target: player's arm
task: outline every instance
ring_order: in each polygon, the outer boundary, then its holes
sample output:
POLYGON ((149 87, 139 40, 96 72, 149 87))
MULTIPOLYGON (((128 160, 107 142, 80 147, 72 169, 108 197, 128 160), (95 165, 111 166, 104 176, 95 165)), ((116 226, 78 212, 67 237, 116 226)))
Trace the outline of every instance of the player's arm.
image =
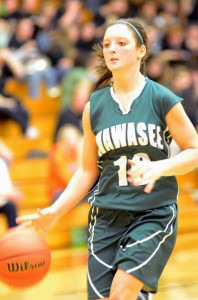
POLYGON ((168 159, 164 174, 165 176, 178 175, 188 173, 196 167, 198 167, 198 136, 196 131, 185 112, 183 106, 179 102, 167 113, 166 119, 167 125, 171 134, 173 138, 180 148, 181 152, 177 155, 168 159))
POLYGON ((174 176, 184 174, 189 172, 198 166, 198 136, 196 131, 186 114, 180 102, 170 109, 166 117, 166 122, 169 130, 173 138, 178 145, 181 149, 181 152, 175 156, 165 160, 146 162, 138 162, 131 160, 129 162, 133 168, 128 171, 128 181, 134 185, 138 185, 143 184, 144 181, 149 181, 144 190, 145 192, 149 193, 151 192, 156 181, 162 176, 174 176))
POLYGON ((146 187, 144 192, 151 192, 154 185, 157 179, 162 176, 172 176, 181 175, 187 173, 191 171, 198 166, 198 136, 196 131, 185 112, 183 107, 180 102, 171 108, 166 117, 166 122, 169 130, 173 138, 180 148, 181 152, 175 156, 162 161, 154 162, 153 174, 149 183, 146 187))
POLYGON ((99 170, 97 164, 97 147, 95 137, 91 129, 90 118, 90 107, 89 102, 85 108, 83 115, 83 122, 84 136, 83 143, 82 158, 80 167, 74 175, 70 181, 67 187, 60 197, 52 206, 56 213, 62 215, 76 205, 80 200, 86 196, 97 180, 99 176, 99 170))
POLYGON ((27 224, 33 225, 37 229, 41 229, 42 231, 46 231, 63 215, 74 207, 80 200, 84 198, 93 186, 97 180, 100 174, 97 164, 97 147, 95 137, 91 129, 90 118, 90 107, 89 102, 85 108, 83 115, 83 122, 84 136, 81 166, 80 167, 73 176, 66 188, 59 198, 51 206, 41 210, 38 210, 36 214, 19 217, 17 219, 17 223, 22 223, 27 221, 27 224))

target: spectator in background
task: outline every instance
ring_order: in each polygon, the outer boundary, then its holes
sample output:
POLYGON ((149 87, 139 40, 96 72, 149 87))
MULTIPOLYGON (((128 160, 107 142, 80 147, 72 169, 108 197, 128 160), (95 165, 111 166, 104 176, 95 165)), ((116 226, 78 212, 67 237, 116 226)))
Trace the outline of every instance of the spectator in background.
POLYGON ((62 82, 62 93, 60 101, 61 108, 61 112, 62 111, 70 106, 72 101, 72 95, 76 87, 80 81, 84 79, 89 78, 89 74, 87 69, 83 67, 74 67, 69 74, 65 76, 62 82))
POLYGON ((31 18, 38 14, 39 12, 40 6, 40 2, 42 1, 38 0, 22 0, 21 3, 21 8, 20 10, 23 17, 26 17, 31 18))
POLYGON ((76 126, 69 124, 60 128, 57 135, 57 140, 53 145, 51 150, 49 154, 49 180, 48 184, 49 188, 49 195, 52 202, 54 202, 62 192, 67 185, 72 176, 79 167, 79 157, 81 149, 82 139, 82 134, 76 126))
POLYGON ((15 220, 17 216, 17 206, 19 202, 23 199, 23 196, 17 187, 14 186, 11 180, 9 172, 9 166, 12 161, 12 154, 11 152, 4 143, 0 139, 0 214, 4 214, 6 217, 8 225, 9 228, 13 227, 17 225, 15 220))
POLYGON ((0 76, 1 84, 3 84, 5 87, 6 82, 9 78, 13 76, 18 79, 22 79, 25 73, 24 66, 21 62, 20 59, 18 59, 16 55, 14 55, 12 51, 11 52, 9 48, 0 48, 0 72, 1 78, 0 76))
MULTIPOLYGON (((194 62, 192 60, 192 64, 189 63, 189 67, 191 71, 191 73, 193 84, 193 93, 195 101, 197 114, 198 114, 198 61, 194 62)), ((198 133, 198 129, 197 127, 197 131, 198 133)))
POLYGON ((184 32, 184 28, 180 25, 172 25, 167 28, 166 32, 162 41, 162 48, 161 57, 166 60, 174 63, 178 63, 187 61, 189 59, 189 55, 184 46, 184 38, 185 40, 184 32))
POLYGON ((83 1, 77 0, 64 0, 62 5, 61 5, 59 10, 57 12, 56 18, 57 22, 66 25, 64 26, 68 26, 74 23, 81 25, 87 22, 89 22, 93 20, 93 14, 87 8, 84 4, 83 1))
POLYGON ((23 77, 24 71, 24 67, 14 54, 7 48, 2 48, 4 49, 0 49, 0 105, 0 120, 3 121, 9 120, 13 120, 19 124, 21 131, 26 137, 31 138, 36 138, 39 133, 35 127, 29 126, 30 116, 28 110, 23 106, 22 102, 13 95, 8 94, 6 91, 6 82, 10 75, 14 74, 18 78, 23 77))
POLYGON ((153 24, 151 24, 147 26, 147 33, 150 46, 150 55, 151 57, 156 56, 161 52, 162 46, 162 40, 163 34, 162 34, 160 29, 155 25, 153 24))
POLYGON ((151 24, 155 24, 155 19, 157 15, 158 11, 158 5, 157 1, 150 0, 148 1, 144 1, 140 4, 138 12, 138 16, 144 23, 149 25, 151 24))
POLYGON ((2 17, 6 20, 9 21, 14 30, 14 27, 19 19, 21 18, 20 5, 19 0, 5 0, 3 1, 4 13, 2 17))
POLYGON ((29 112, 22 106, 21 101, 12 96, 5 93, 6 92, 1 91, 1 83, 0 85, 0 121, 12 120, 16 122, 20 127, 23 134, 28 136, 29 126, 28 128, 29 118, 29 112))
POLYGON ((196 23, 198 18, 198 13, 197 15, 198 9, 198 1, 196 0, 192 0, 188 1, 184 0, 181 0, 179 1, 180 5, 180 17, 181 19, 185 24, 190 23, 196 23))
POLYGON ((70 102, 71 100, 70 106, 65 108, 60 114, 58 118, 54 137, 56 141, 57 134, 60 128, 64 125, 68 124, 72 124, 75 126, 82 132, 82 115, 85 105, 89 99, 89 94, 92 86, 91 81, 87 78, 83 78, 85 79, 80 79, 77 83, 73 85, 73 88, 71 92, 71 97, 70 102))
POLYGON ((93 0, 95 1, 91 0, 83 0, 83 2, 90 11, 96 13, 98 12, 101 6, 105 4, 108 0, 93 0))
POLYGON ((184 43, 184 47, 189 54, 189 61, 195 60, 194 61, 198 62, 198 24, 189 24, 186 29, 184 43))
POLYGON ((172 69, 170 66, 168 61, 162 60, 160 55, 156 56, 154 56, 149 60, 147 68, 147 73, 148 77, 156 82, 157 82, 166 86, 168 86, 170 83, 172 71, 172 69))
POLYGON ((131 8, 128 0, 108 0, 107 3, 103 5, 101 9, 103 16, 105 16, 106 19, 110 18, 110 19, 114 18, 115 19, 124 17, 128 17, 130 16, 132 12, 131 13, 131 8))
POLYGON ((166 30, 165 35, 162 42, 162 50, 170 49, 175 50, 185 49, 184 48, 184 36, 183 31, 184 33, 184 28, 180 25, 176 24, 178 25, 169 25, 166 30))
POLYGON ((28 18, 23 18, 18 21, 17 25, 16 30, 11 39, 8 46, 9 46, 12 52, 20 61, 23 65, 24 69, 24 75, 23 80, 27 80, 28 85, 29 89, 29 95, 34 99, 40 97, 40 89, 42 81, 46 82, 47 92, 50 97, 56 97, 60 95, 60 91, 58 87, 58 82, 56 73, 52 67, 49 58, 43 55, 38 48, 36 40, 34 38, 35 29, 34 24, 32 20, 28 18))
POLYGON ((64 26, 64 24, 58 23, 55 21, 56 11, 56 5, 51 1, 43 3, 41 13, 37 16, 36 20, 37 30, 36 39, 38 43, 38 46, 42 53, 46 55, 50 60, 53 67, 57 74, 58 82, 60 83, 65 75, 74 67, 77 56, 77 51, 75 47, 75 43, 79 37, 78 30, 79 31, 77 24, 72 24, 68 26, 64 26), (69 33, 74 32, 74 38, 72 34, 69 33), (75 33, 77 33, 77 39, 75 33), (74 29, 78 31, 73 30, 74 29))
POLYGON ((97 38, 97 32, 96 25, 92 22, 85 22, 87 23, 83 24, 80 30, 80 35, 78 40, 75 45, 78 52, 78 56, 77 59, 79 64, 82 65, 84 64, 84 60, 85 62, 89 56, 90 56, 93 49, 93 47, 96 43, 100 42, 100 39, 97 38))
POLYGON ((185 110, 189 118, 196 129, 198 130, 198 96, 195 89, 193 82, 193 78, 191 72, 191 70, 183 65, 179 65, 174 68, 170 82, 170 89, 179 96, 184 99, 183 104, 185 110))
POLYGON ((167 27, 176 25, 181 23, 180 16, 180 6, 179 1, 175 0, 168 0, 164 1, 160 1, 159 3, 159 7, 154 23, 165 32, 167 27))
POLYGON ((8 46, 9 42, 10 39, 12 34, 11 27, 8 21, 5 20, 0 18, 0 49, 2 48, 6 48, 8 46))

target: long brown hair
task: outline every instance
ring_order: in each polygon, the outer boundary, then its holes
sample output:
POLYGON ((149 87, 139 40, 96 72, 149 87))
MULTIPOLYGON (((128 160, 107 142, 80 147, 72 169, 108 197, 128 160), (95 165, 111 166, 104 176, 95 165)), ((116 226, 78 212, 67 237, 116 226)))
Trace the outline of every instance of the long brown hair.
MULTIPOLYGON (((140 72, 145 75, 146 71, 146 63, 149 56, 149 47, 148 38, 146 32, 144 28, 138 20, 134 18, 128 18, 126 19, 120 19, 115 21, 109 25, 108 25, 106 29, 111 26, 117 24, 125 24, 129 29, 133 31, 135 40, 136 40, 137 46, 141 46, 142 44, 142 40, 147 50, 145 55, 142 59, 140 68, 140 72), (136 30, 133 29, 134 26, 136 30), (140 34, 137 34, 137 30, 138 32, 140 34), (141 35, 141 40, 140 38, 141 35)), ((96 44, 93 49, 93 56, 97 57, 98 61, 98 64, 95 69, 96 69, 96 73, 98 77, 98 78, 94 85, 92 90, 94 91, 96 90, 104 87, 111 83, 112 79, 112 72, 107 68, 104 57, 103 53, 103 49, 101 44, 96 44)))

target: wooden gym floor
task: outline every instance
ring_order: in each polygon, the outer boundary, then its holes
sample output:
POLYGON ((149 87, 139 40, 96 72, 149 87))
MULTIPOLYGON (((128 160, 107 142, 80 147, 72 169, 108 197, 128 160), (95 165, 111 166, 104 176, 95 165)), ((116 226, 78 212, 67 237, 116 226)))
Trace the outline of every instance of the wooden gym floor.
MULTIPOLYGON (((2 283, 0 283, 0 299, 5 300, 40 300, 44 299, 49 300, 87 300, 86 285, 86 263, 85 259, 86 255, 86 249, 79 250, 82 259, 79 259, 79 252, 78 254, 78 258, 75 265, 67 267, 65 262, 65 267, 61 268, 53 268, 53 254, 52 257, 52 268, 45 278, 39 283, 33 287, 22 290, 15 290, 10 288, 2 283)), ((192 249, 176 250, 174 251, 162 276, 159 283, 159 292, 152 298, 155 300, 198 300, 198 247, 192 249)), ((198 233, 197 235, 196 240, 198 240, 198 233)))

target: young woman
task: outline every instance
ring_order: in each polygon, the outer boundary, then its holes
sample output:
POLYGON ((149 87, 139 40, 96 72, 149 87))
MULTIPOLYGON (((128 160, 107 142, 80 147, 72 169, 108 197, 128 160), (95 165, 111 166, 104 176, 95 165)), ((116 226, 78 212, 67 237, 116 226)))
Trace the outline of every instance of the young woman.
POLYGON ((96 51, 101 60, 98 71, 100 76, 83 114, 84 142, 81 166, 72 178, 69 184, 57 201, 49 207, 38 211, 32 215, 20 217, 17 222, 26 222, 46 232, 61 216, 67 212, 89 192, 88 199, 91 205, 89 220, 88 299, 93 300, 98 299, 123 300, 149 299, 149 292, 156 293, 159 278, 169 258, 175 244, 177 228, 177 200, 178 190, 175 175, 187 173, 198 166, 198 137, 196 131, 183 110, 180 98, 162 86, 146 78, 143 73, 144 63, 148 54, 148 45, 146 33, 140 23, 133 19, 122 19, 110 24, 106 30, 103 41, 103 48, 96 51), (170 158, 169 154, 171 135, 182 150, 178 155, 170 158))

